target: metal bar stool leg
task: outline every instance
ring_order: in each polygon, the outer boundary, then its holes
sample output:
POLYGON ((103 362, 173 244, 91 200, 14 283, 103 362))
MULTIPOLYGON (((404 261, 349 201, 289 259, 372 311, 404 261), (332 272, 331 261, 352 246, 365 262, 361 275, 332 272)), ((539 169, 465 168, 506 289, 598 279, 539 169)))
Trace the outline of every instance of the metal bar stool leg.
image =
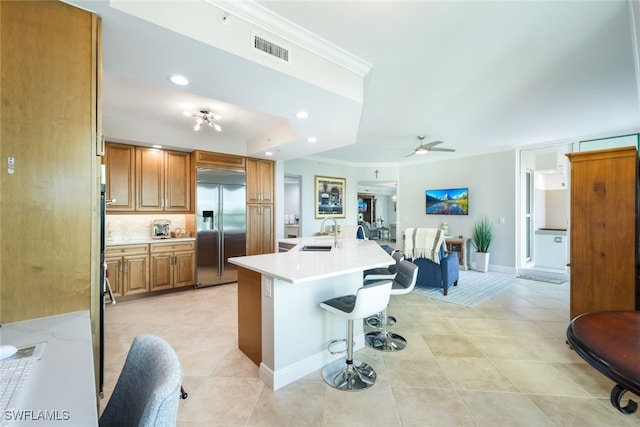
POLYGON ((397 334, 388 331, 387 312, 385 307, 385 309, 380 317, 381 326, 381 330, 370 332, 365 335, 365 344, 369 347, 381 351, 391 352, 403 350, 406 346, 407 342, 405 338, 397 334))
POLYGON ((375 382, 376 378, 376 374, 373 368, 366 363, 357 360, 353 360, 353 320, 349 319, 347 322, 347 347, 346 364, 344 359, 338 359, 326 365, 323 369, 323 377, 326 383, 337 389, 345 391, 359 391, 371 387, 375 382))

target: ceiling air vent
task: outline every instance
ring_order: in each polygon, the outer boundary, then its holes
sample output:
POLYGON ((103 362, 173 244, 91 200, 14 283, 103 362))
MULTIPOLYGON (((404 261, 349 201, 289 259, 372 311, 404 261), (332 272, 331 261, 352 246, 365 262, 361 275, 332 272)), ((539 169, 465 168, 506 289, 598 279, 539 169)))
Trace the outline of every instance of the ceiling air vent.
POLYGON ((280 60, 289 63, 289 50, 283 47, 277 45, 265 39, 258 36, 254 35, 253 47, 255 49, 277 58, 280 60))

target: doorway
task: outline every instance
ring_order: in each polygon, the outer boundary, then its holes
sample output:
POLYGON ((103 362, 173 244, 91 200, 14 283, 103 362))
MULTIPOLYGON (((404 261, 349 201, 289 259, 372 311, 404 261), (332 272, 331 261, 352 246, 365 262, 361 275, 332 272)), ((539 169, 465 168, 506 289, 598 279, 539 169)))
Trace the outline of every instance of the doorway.
POLYGON ((569 191, 568 160, 565 154, 572 151, 572 144, 562 144, 560 145, 520 150, 519 215, 517 242, 517 275, 528 275, 567 279, 569 272, 567 267, 569 248, 568 249, 569 212, 570 196, 569 191))
POLYGON ((302 177, 297 175, 284 175, 284 229, 284 237, 287 238, 301 237, 302 233, 301 232, 302 223, 301 214, 301 181, 302 177))
POLYGON ((358 224, 369 223, 373 229, 379 230, 380 241, 387 241, 394 242, 396 239, 396 232, 398 220, 397 207, 397 181, 376 181, 358 181, 357 201, 358 205, 358 224))

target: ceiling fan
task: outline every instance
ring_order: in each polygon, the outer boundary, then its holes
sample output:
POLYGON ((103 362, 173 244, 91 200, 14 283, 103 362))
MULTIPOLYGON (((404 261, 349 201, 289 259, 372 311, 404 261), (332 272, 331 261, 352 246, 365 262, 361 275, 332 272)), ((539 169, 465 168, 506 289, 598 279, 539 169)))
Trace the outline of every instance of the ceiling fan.
POLYGON ((438 140, 428 143, 424 143, 425 135, 420 135, 416 137, 420 141, 420 145, 414 149, 414 151, 406 156, 404 157, 409 157, 415 154, 421 155, 431 151, 455 152, 455 149, 445 148, 440 148, 434 147, 445 142, 438 140))

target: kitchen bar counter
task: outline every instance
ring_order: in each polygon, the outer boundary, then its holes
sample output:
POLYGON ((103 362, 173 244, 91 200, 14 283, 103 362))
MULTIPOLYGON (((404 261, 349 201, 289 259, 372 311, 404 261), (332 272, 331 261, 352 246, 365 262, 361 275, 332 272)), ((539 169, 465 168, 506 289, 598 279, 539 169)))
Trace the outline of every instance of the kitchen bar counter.
POLYGON ((339 247, 332 248, 330 252, 316 251, 305 252, 300 249, 306 245, 333 245, 334 241, 333 236, 326 237, 318 236, 314 237, 282 239, 277 242, 295 244, 288 252, 229 258, 230 263, 295 284, 329 278, 353 272, 361 272, 367 269, 385 267, 393 263, 393 259, 375 241, 354 239, 338 239, 339 247))
MULTIPOLYGON (((304 245, 333 245, 333 237, 311 237, 279 240, 294 246, 287 252, 232 258, 228 261, 239 266, 238 293, 238 347, 260 367, 260 379, 272 389, 276 390, 319 369, 327 363, 343 355, 330 355, 326 348, 331 340, 346 338, 346 321, 320 308, 320 302, 341 295, 354 294, 363 285, 363 270, 391 265, 395 261, 373 240, 339 239, 339 247, 333 247, 327 252, 309 252, 300 250, 304 245)), ((355 322, 354 329, 355 350, 364 346, 362 322, 355 322)))

